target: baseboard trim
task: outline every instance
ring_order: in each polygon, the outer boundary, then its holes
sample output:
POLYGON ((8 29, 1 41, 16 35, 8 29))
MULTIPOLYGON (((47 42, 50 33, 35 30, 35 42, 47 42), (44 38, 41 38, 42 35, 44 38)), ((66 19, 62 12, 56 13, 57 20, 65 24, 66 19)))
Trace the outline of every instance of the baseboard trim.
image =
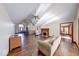
POLYGON ((9 50, 7 49, 3 49, 3 50, 0 55, 1 56, 7 56, 9 50))

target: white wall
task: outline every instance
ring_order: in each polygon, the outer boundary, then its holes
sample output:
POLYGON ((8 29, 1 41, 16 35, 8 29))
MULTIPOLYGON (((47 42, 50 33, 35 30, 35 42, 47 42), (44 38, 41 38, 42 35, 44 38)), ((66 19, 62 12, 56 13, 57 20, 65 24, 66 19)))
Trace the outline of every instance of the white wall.
POLYGON ((49 28, 49 35, 51 36, 56 35, 54 36, 59 36, 60 34, 60 23, 67 22, 73 22, 73 20, 64 20, 60 19, 62 20, 58 20, 51 23, 44 26, 42 26, 42 28, 46 27, 49 28))
MULTIPOLYGON (((72 12, 69 11, 67 15, 65 15, 65 17, 64 17, 64 14, 63 17, 61 19, 52 22, 50 24, 48 24, 41 27, 48 27, 49 28, 49 32, 51 32, 49 33, 50 36, 55 35, 56 36, 60 35, 60 23, 64 23, 64 22, 74 22, 75 19, 77 18, 77 5, 74 5, 74 8, 73 9, 69 7, 67 8, 72 10, 72 12), (69 15, 70 15, 70 16, 69 15)), ((74 28, 76 25, 74 25, 74 28)), ((66 12, 65 10, 64 12, 66 12)), ((77 22, 76 20, 75 22, 77 22)), ((60 15, 61 15, 61 14, 60 15)), ((53 19, 52 20, 53 20, 53 19)), ((76 23, 75 24, 76 24, 76 23)))
POLYGON ((9 48, 9 39, 10 35, 14 34, 14 25, 11 21, 7 13, 2 4, 0 4, 0 56, 3 55, 7 55, 9 48))
POLYGON ((79 12, 79 7, 78 7, 76 15, 74 22, 74 40, 77 44, 78 46, 78 24, 79 12))
POLYGON ((19 31, 19 24, 15 24, 15 33, 18 33, 19 31))

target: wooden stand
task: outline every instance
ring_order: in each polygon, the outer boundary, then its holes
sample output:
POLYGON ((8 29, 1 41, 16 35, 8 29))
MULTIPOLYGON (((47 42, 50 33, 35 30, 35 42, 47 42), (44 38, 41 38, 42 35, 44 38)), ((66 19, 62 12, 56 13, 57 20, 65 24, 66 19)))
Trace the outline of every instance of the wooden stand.
POLYGON ((21 38, 19 36, 15 35, 13 37, 12 35, 9 39, 9 51, 11 51, 11 50, 21 46, 21 38))

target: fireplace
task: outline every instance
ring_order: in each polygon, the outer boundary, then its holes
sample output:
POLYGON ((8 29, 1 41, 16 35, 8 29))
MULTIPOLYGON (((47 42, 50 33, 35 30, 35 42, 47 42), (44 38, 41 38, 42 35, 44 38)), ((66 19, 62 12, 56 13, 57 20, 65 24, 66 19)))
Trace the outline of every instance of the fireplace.
POLYGON ((48 37, 49 35, 49 29, 47 28, 42 28, 41 31, 41 35, 44 37, 48 37))
POLYGON ((48 32, 43 32, 42 36, 44 37, 48 37, 48 35, 49 37, 48 32))
POLYGON ((43 35, 47 35, 46 31, 45 33, 44 31, 43 35))

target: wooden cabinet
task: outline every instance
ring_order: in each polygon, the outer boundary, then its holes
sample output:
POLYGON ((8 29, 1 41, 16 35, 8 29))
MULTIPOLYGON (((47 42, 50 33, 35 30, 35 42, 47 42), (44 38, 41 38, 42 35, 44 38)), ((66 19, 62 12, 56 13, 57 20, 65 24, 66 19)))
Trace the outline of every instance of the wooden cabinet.
POLYGON ((19 36, 15 35, 13 37, 12 35, 9 39, 9 51, 11 51, 11 50, 21 46, 21 38, 19 36))

